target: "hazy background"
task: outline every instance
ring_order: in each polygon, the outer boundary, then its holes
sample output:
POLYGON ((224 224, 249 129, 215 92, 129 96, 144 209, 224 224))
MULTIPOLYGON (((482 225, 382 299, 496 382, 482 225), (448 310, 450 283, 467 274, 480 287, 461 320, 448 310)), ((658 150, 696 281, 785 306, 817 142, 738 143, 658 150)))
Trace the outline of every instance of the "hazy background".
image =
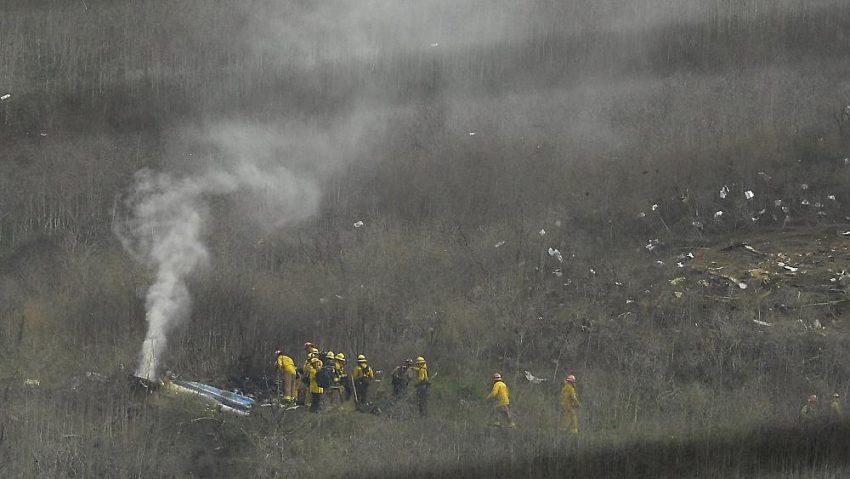
MULTIPOLYGON (((367 353, 377 368, 387 370, 408 356, 425 355, 444 379, 435 389, 436 419, 417 445, 486 462, 500 451, 464 419, 477 416, 462 406, 480 397, 493 370, 501 370, 518 390, 519 413, 527 424, 550 424, 555 391, 521 390, 518 374, 527 369, 551 378, 569 368, 581 378, 580 394, 591 398, 583 420, 602 446, 636 435, 740 425, 749 413, 784 415, 812 390, 850 392, 850 372, 841 334, 800 333, 793 325, 818 319, 843 332, 844 306, 801 310, 751 289, 742 303, 728 302, 729 290, 675 301, 669 287, 678 254, 755 237, 846 230, 850 192, 850 4, 829 0, 575 1, 308 1, 0 0, 0 97, 0 162, 0 379, 11 385, 35 377, 64 391, 88 370, 119 378, 133 371, 146 333, 150 294, 164 263, 150 256, 159 231, 186 224, 179 211, 199 221, 187 236, 199 260, 178 270, 192 304, 174 325, 162 365, 188 377, 224 385, 238 377, 270 375, 269 354, 279 348, 295 354, 306 339, 349 354, 367 353), (789 325, 754 334, 751 318, 789 325), (150 198, 167 198, 145 216, 136 208, 150 198), (145 189, 138 172, 164 179, 158 188, 145 189), (139 192, 181 192, 189 195, 139 196, 139 192), (650 253, 644 245, 657 238, 662 246, 650 253), (545 253, 558 247, 564 263, 545 253)), ((311 471, 309 435, 289 435, 303 423, 247 430, 249 447, 213 454, 197 442, 179 443, 174 426, 190 420, 167 408, 140 406, 117 387, 104 408, 63 392, 29 398, 8 386, 9 404, 30 404, 15 417, 0 416, 0 452, 23 451, 42 465, 8 460, 13 475, 58 476, 74 461, 82 475, 180 475, 253 471, 259 476, 311 471), (105 424, 73 447, 62 440, 63 429, 105 424), (106 460, 87 461, 105 441, 113 444, 106 460), (273 448, 257 438, 267 436, 282 441, 273 448), (22 438, 12 449, 3 432, 22 438)), ((337 445, 379 470, 396 442, 408 437, 407 423, 339 422, 321 429, 329 442, 368 429, 376 439, 361 446, 337 445)), ((521 437, 520 457, 546 451, 553 438, 543 433, 521 437)), ((399 459, 397 474, 423 460, 412 453, 399 459)), ((835 273, 845 267, 846 258, 836 255, 835 273)), ((228 432, 209 432, 225 444, 228 432)))

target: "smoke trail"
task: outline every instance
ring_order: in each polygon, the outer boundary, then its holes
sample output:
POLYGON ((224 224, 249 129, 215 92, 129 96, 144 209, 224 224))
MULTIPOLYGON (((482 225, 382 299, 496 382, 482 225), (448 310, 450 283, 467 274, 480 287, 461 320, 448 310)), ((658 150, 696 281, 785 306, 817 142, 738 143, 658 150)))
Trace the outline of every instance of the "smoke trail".
POLYGON ((236 189, 237 183, 232 176, 219 173, 196 178, 176 180, 168 175, 144 170, 137 174, 134 192, 127 201, 132 211, 132 218, 122 225, 118 232, 124 246, 139 261, 157 270, 155 280, 149 289, 146 298, 146 317, 148 328, 136 372, 137 376, 152 380, 157 378, 160 358, 167 344, 167 336, 174 326, 187 318, 191 307, 191 299, 186 283, 189 274, 208 259, 208 254, 203 238, 206 214, 204 195, 229 192, 236 189))
POLYGON ((208 201, 215 196, 224 196, 243 205, 253 218, 256 229, 274 229, 311 216, 318 208, 321 196, 318 179, 355 157, 354 151, 368 130, 362 130, 362 124, 375 125, 376 117, 358 114, 327 129, 293 125, 286 128, 254 125, 240 122, 226 122, 206 126, 191 143, 201 144, 215 152, 213 164, 193 164, 200 172, 180 178, 167 174, 144 170, 137 173, 132 191, 125 202, 128 219, 116 226, 115 232, 133 258, 156 273, 146 296, 146 319, 148 326, 136 372, 137 376, 152 380, 157 378, 162 356, 166 349, 169 332, 190 317, 192 299, 186 281, 197 268, 206 264, 209 258, 206 242, 206 228, 209 222, 208 201))

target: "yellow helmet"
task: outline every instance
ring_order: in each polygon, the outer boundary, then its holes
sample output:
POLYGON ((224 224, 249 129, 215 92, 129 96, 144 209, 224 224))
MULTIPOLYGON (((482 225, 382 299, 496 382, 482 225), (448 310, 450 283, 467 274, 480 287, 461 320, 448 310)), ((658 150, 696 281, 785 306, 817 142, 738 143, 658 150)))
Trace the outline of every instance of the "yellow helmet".
POLYGON ((343 363, 346 359, 345 355, 341 352, 336 354, 335 359, 339 361, 343 361, 343 363))
POLYGON ((308 355, 308 359, 311 360, 315 358, 317 358, 317 353, 313 352, 310 352, 308 355))
POLYGON ((416 358, 416 362, 417 364, 421 364, 426 362, 424 358, 425 357, 420 356, 416 358))
POLYGON ((315 356, 313 356, 310 360, 310 364, 315 364, 320 362, 319 358, 315 356))
POLYGON ((357 361, 360 362, 367 362, 367 359, 365 355, 361 354, 359 356, 358 354, 357 361))
POLYGON ((318 354, 319 352, 318 348, 312 347, 310 350, 311 353, 318 354))

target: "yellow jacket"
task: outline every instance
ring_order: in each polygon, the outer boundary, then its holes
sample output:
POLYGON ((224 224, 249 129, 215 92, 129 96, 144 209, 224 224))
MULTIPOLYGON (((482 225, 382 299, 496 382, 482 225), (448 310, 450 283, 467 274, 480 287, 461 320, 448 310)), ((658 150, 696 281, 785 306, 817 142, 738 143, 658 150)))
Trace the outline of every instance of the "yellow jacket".
POLYGON ((320 394, 323 393, 323 388, 319 387, 316 381, 316 374, 323 366, 320 360, 314 369, 313 365, 308 363, 305 367, 304 371, 309 377, 309 391, 312 393, 316 393, 320 394))
POLYGON ((416 376, 416 386, 425 385, 429 383, 429 376, 427 367, 426 363, 421 366, 414 367, 412 368, 416 376))
POLYGON ((281 355, 277 357, 277 365, 281 372, 286 374, 296 375, 296 370, 293 359, 290 357, 285 355, 281 355))
POLYGON ((370 379, 374 379, 374 374, 372 368, 367 365, 364 369, 361 365, 356 365, 352 373, 353 378, 358 379, 356 378, 364 377, 370 379))
POLYGON ((344 377, 348 374, 345 369, 345 363, 341 361, 337 360, 335 360, 335 367, 340 377, 344 377))
POLYGON ((495 399, 497 406, 507 406, 510 404, 509 395, 509 391, 507 386, 502 380, 494 382, 492 389, 490 393, 487 397, 487 399, 495 399))
POLYGON ((580 405, 576 392, 575 387, 571 383, 567 382, 562 389, 560 395, 560 404, 562 409, 566 412, 572 411, 574 409, 579 407, 580 405))

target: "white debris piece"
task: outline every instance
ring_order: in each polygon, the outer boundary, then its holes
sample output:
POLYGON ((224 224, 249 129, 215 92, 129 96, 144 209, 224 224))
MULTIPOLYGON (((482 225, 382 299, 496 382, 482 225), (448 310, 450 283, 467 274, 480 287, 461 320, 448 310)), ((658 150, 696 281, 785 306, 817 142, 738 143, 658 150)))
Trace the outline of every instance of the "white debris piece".
POLYGON ((699 229, 702 229, 704 225, 703 224, 702 222, 698 221, 693 221, 691 225, 699 229))
POLYGON ((776 207, 780 207, 782 204, 782 200, 780 199, 776 199, 778 200, 774 200, 774 206, 776 207))
POLYGON ((783 212, 787 214, 788 213, 790 212, 790 207, 786 206, 784 206, 781 208, 783 212))
POLYGON ((320 297, 319 300, 320 304, 327 304, 329 301, 329 299, 325 297, 320 297))
POLYGON ((721 199, 725 199, 727 196, 730 190, 729 190, 728 186, 724 185, 721 189, 719 193, 719 195, 721 199))
POLYGON ((645 246, 645 247, 648 251, 652 251, 656 249, 660 243, 660 239, 651 239, 645 246))
POLYGON ((666 265, 665 264, 664 262, 660 260, 656 260, 656 264, 660 266, 666 265))
POLYGON ((541 236, 544 236, 546 233, 545 229, 541 229, 539 232, 540 237, 541 236))
POLYGON ((832 201, 835 201, 836 200, 836 196, 834 195, 828 195, 827 198, 832 201))
POLYGON ((796 272, 800 269, 799 268, 793 267, 783 262, 778 262, 777 265, 791 272, 796 272))
POLYGON ((29 386, 35 387, 40 386, 40 380, 36 379, 27 379, 24 381, 24 385, 29 386))
POLYGON ((748 201, 749 200, 755 197, 754 193, 751 191, 749 190, 745 192, 745 197, 748 201))
POLYGON ((631 299, 627 299, 625 302, 626 305, 635 303, 635 300, 631 299))
POLYGON ((761 171, 757 173, 764 181, 769 182, 772 178, 772 177, 762 171, 761 171))
POLYGON ((533 375, 528 371, 526 370, 524 373, 526 379, 533 384, 540 384, 546 381, 548 379, 544 378, 540 378, 533 375))
POLYGON ((4 94, 1 98, 0 96, 0 100, 6 100, 10 98, 12 96, 9 94, 4 94))
POLYGON ((677 262, 677 267, 682 268, 684 268, 684 264, 681 262, 677 262))
POLYGON ((846 231, 841 234, 844 236, 850 236, 850 231, 846 231))
POLYGON ((640 218, 644 218, 646 217, 646 213, 645 212, 641 212, 637 215, 639 219, 640 218))
POLYGON ((39 136, 40 135, 42 137, 46 137, 48 136, 46 132, 40 132, 39 136))
POLYGON ((679 291, 675 291, 674 294, 676 298, 682 298, 684 294, 684 293, 679 291))
POLYGON ((553 273, 556 277, 560 278, 563 276, 563 272, 559 269, 555 269, 553 272, 553 273))
POLYGON ((658 209, 658 204, 656 203, 651 206, 651 210, 653 211, 657 211, 658 209))
POLYGON ((769 327, 773 326, 773 324, 766 322, 754 319, 753 322, 759 325, 769 327))
POLYGON ((810 205, 810 204, 809 200, 805 199, 803 199, 800 204, 804 206, 806 206, 810 205))
POLYGON ((716 211, 714 215, 715 220, 719 219, 723 215, 723 211, 716 211))
POLYGON ((436 43, 431 43, 430 46, 433 47, 439 47, 439 43, 434 42, 436 43))
POLYGON ((807 184, 801 184, 801 189, 803 190, 807 190, 809 189, 809 185, 807 184))
POLYGON ((561 253, 558 249, 554 249, 550 247, 548 250, 549 255, 555 257, 559 262, 563 262, 563 258, 561 253))
POLYGON ((476 132, 469 132, 468 135, 471 136, 475 136, 476 134, 476 132))
POLYGON ((503 241, 505 240, 497 242, 494 246, 496 248, 498 248, 506 244, 506 241, 503 241))
POLYGON ((596 275, 596 271, 595 270, 591 268, 590 270, 589 268, 589 272, 594 275, 596 275))
POLYGON ((353 225, 355 228, 359 228, 365 225, 363 221, 358 221, 353 224, 353 225))
POLYGON ((844 158, 843 162, 845 166, 850 165, 850 157, 845 157, 847 158, 844 158))

